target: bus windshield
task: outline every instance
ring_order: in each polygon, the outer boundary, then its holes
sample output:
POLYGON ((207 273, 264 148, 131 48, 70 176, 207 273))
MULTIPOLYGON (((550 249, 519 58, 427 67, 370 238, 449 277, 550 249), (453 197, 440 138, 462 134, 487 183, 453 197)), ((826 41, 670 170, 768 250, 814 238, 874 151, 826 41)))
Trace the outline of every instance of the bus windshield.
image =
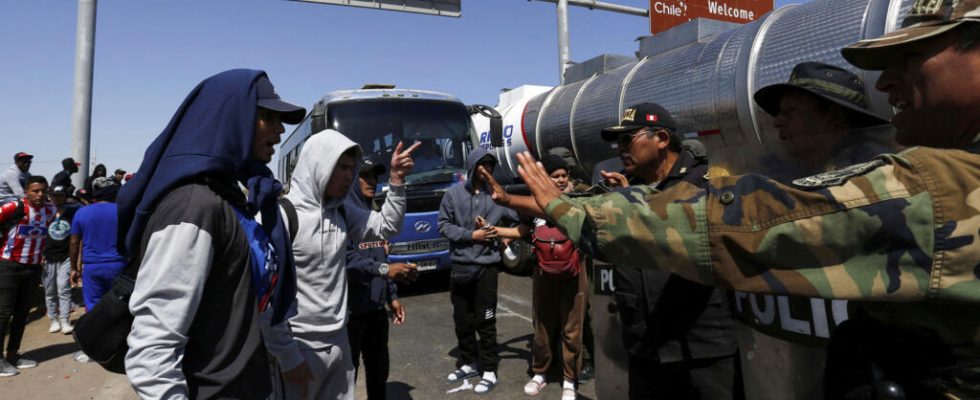
POLYGON ((448 101, 394 98, 381 98, 338 102, 330 104, 328 111, 329 126, 356 142, 362 147, 365 156, 390 168, 391 154, 399 141, 403 141, 406 148, 417 140, 423 144, 412 153, 414 161, 414 172, 406 178, 406 184, 411 185, 452 182, 455 174, 465 174, 464 158, 470 146, 469 139, 472 126, 468 113, 462 104, 448 101))

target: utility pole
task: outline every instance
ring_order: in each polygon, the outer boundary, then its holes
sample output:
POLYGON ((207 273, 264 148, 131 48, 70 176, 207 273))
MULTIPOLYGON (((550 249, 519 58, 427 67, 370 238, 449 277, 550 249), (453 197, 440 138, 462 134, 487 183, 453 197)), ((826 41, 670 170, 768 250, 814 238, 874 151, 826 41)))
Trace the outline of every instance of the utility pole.
POLYGON ((565 71, 570 61, 569 38, 568 21, 567 10, 569 5, 614 12, 645 17, 649 17, 649 10, 645 9, 614 4, 601 2, 593 0, 537 0, 557 4, 557 16, 560 83, 564 85, 565 77, 565 71))
POLYGON ((73 185, 77 188, 83 188, 85 178, 89 175, 89 156, 91 129, 91 111, 96 19, 97 0, 79 0, 76 39, 76 56, 74 76, 72 123, 72 156, 80 165, 78 173, 73 175, 72 180, 73 185))
POLYGON ((568 8, 568 0, 558 0, 557 5, 558 48, 559 54, 560 85, 565 83, 565 71, 570 61, 569 36, 567 8, 568 8))

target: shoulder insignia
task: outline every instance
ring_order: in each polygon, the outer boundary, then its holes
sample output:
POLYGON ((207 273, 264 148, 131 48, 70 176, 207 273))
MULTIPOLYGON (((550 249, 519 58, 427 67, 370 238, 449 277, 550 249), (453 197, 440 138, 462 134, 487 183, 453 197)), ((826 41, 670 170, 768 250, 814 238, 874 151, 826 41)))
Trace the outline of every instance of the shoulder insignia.
POLYGON ((886 163, 880 159, 876 159, 871 161, 859 164, 852 165, 844 168, 794 180, 792 182, 794 185, 806 188, 819 188, 839 185, 856 176, 862 175, 886 163))

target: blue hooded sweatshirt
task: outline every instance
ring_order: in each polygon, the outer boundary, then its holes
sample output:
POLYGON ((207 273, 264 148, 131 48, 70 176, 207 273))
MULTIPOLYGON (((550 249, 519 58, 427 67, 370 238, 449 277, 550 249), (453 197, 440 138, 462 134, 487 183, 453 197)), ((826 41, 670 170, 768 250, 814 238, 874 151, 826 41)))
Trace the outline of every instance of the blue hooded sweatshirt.
POLYGON ((483 216, 489 224, 497 226, 510 226, 519 222, 519 216, 514 210, 494 204, 485 184, 477 194, 472 184, 478 162, 486 156, 497 162, 493 155, 483 148, 476 148, 467 156, 467 181, 458 183, 448 189, 441 202, 438 223, 439 233, 450 241, 450 259, 454 264, 469 265, 483 265, 499 263, 501 259, 499 251, 488 242, 476 242, 472 240, 473 231, 477 228, 474 221, 476 216, 483 216))
POLYGON ((118 247, 120 254, 131 256, 139 247, 145 226, 158 201, 175 187, 206 176, 230 178, 242 183, 249 192, 244 212, 252 217, 261 210, 262 225, 279 257, 278 264, 279 276, 274 288, 271 303, 274 324, 283 321, 296 292, 296 275, 288 233, 278 211, 277 199, 283 187, 274 177, 271 170, 263 163, 251 159, 258 98, 255 82, 267 73, 259 70, 236 69, 223 72, 201 82, 186 98, 163 131, 146 150, 141 166, 130 181, 120 190, 117 200, 119 212, 118 247))
MULTIPOLYGON (((386 276, 382 276, 378 269, 381 263, 387 263, 387 258, 382 241, 367 241, 359 242, 352 238, 348 242, 347 253, 348 289, 348 313, 353 314, 366 313, 383 309, 386 304, 397 299, 397 284, 386 276)), ((356 183, 348 198, 348 203, 360 204, 364 209, 370 209, 371 205, 359 192, 359 187, 356 183)))
POLYGON ((274 318, 283 321, 296 293, 296 278, 289 237, 279 213, 277 199, 282 187, 265 164, 252 159, 258 100, 257 80, 266 77, 263 71, 238 69, 220 73, 201 82, 186 98, 164 130, 149 146, 139 169, 118 195, 118 250, 140 268, 129 306, 134 319, 127 341, 129 349, 125 359, 127 376, 140 398, 262 398, 271 392, 272 383, 258 317, 262 302, 271 291, 270 307, 274 318), (254 238, 259 238, 265 252, 261 258, 253 256, 254 238), (261 210, 261 227, 253 218, 261 210), (239 183, 249 191, 246 198, 239 183))

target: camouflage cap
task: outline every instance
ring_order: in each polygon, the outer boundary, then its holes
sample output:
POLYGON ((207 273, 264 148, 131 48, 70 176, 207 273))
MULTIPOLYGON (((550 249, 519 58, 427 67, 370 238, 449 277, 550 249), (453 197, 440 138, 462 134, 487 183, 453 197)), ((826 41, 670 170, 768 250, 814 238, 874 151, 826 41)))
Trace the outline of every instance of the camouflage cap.
POLYGON ((841 67, 818 62, 805 62, 795 65, 792 71, 788 83, 781 83, 767 86, 757 91, 754 95, 754 99, 763 110, 774 117, 780 113, 780 102, 787 93, 794 92, 803 92, 841 106, 854 115, 852 128, 857 128, 887 124, 888 121, 879 117, 870 111, 864 83, 857 75, 841 67))
POLYGON ((968 21, 980 21, 980 0, 916 0, 912 6, 907 17, 903 21, 901 28, 877 38, 861 40, 842 49, 842 54, 847 61, 860 68, 868 70, 882 70, 895 58, 897 49, 904 45, 935 36, 947 32, 968 21))

